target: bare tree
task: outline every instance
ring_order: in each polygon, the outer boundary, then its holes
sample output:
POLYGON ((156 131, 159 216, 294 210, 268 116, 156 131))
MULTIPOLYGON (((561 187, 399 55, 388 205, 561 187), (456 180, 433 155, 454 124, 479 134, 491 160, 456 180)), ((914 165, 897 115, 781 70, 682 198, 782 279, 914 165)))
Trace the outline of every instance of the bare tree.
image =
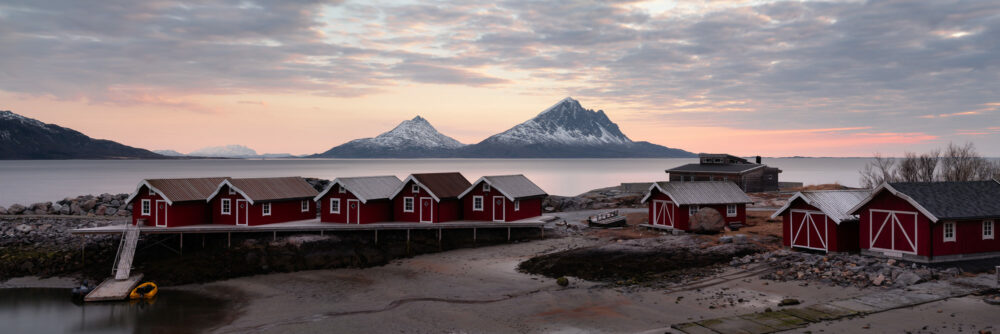
POLYGON ((869 188, 873 188, 884 182, 896 182, 898 179, 898 174, 896 170, 896 162, 892 158, 884 157, 880 154, 876 153, 873 158, 874 159, 864 167, 861 172, 860 182, 863 187, 869 188))
POLYGON ((860 172, 860 183, 863 187, 872 188, 884 182, 921 182, 944 181, 971 181, 995 179, 1000 180, 1000 161, 991 161, 984 158, 977 153, 972 142, 961 145, 950 143, 943 153, 939 150, 933 150, 927 153, 921 154, 906 152, 903 158, 897 160, 885 157, 877 153, 873 156, 873 160, 866 165, 860 172))
POLYGON ((917 165, 917 173, 918 175, 917 180, 921 182, 931 182, 936 180, 936 173, 940 158, 940 150, 936 149, 919 156, 917 165))
POLYGON ((916 182, 920 181, 920 157, 917 153, 909 152, 905 152, 903 158, 898 161, 896 171, 899 181, 906 182, 916 182))
POLYGON ((977 153, 974 146, 971 142, 960 146, 951 142, 941 158, 941 175, 940 179, 944 181, 967 181, 989 179, 985 174, 992 174, 989 170, 991 167, 991 163, 977 153))

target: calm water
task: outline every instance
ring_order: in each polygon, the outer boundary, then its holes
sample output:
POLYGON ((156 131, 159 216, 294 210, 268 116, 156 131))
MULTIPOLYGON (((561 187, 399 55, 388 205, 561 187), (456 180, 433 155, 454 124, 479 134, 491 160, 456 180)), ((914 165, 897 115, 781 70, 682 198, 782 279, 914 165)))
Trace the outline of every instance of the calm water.
POLYGON ((230 303, 181 291, 163 291, 152 301, 95 303, 79 304, 71 302, 69 289, 0 289, 0 333, 100 333, 104 334, 123 333, 198 333, 210 328, 223 324, 234 315, 230 303))
MULTIPOLYGON (((225 176, 242 177, 302 176, 329 179, 340 177, 375 175, 396 175, 402 179, 411 173, 459 171, 472 181, 484 175, 525 174, 551 195, 574 195, 596 188, 617 185, 623 182, 646 182, 667 179, 664 170, 687 163, 694 163, 697 159, 432 159, 406 160, 384 159, 319 159, 283 160, 110 160, 0 161, 0 205, 7 206, 13 203, 27 204, 48 201, 56 201, 65 197, 86 194, 115 193, 131 193, 142 178, 225 176)), ((870 159, 862 158, 764 158, 765 163, 782 169, 781 180, 814 184, 838 182, 850 186, 858 185, 858 171, 870 159)))

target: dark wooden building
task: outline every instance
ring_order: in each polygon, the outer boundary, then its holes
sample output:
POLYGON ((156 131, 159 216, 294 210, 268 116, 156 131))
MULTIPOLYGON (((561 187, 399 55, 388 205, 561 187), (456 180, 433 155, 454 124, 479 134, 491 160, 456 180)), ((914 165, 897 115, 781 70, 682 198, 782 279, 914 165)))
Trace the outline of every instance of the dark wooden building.
POLYGON ((726 154, 699 154, 699 163, 683 165, 667 170, 670 182, 693 181, 730 181, 736 183, 744 192, 778 191, 778 176, 782 170, 762 164, 758 156, 755 163, 745 159, 726 154))

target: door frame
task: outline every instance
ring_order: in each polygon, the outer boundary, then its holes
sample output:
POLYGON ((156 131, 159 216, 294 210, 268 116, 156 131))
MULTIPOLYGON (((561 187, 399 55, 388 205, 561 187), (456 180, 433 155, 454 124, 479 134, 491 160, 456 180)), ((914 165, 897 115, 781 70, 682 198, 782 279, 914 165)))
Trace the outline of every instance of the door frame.
POLYGON ((165 200, 156 200, 155 202, 156 206, 156 210, 154 218, 156 227, 168 227, 168 206, 165 200), (164 204, 163 209, 163 221, 161 225, 160 218, 160 204, 162 203, 164 204))
POLYGON ((671 227, 674 227, 674 221, 675 207, 672 201, 662 200, 653 200, 653 225, 663 225, 671 227), (658 219, 660 215, 657 211, 657 204, 661 210, 665 211, 664 218, 670 223, 659 222, 658 219))
POLYGON ((421 223, 433 223, 434 218, 433 205, 434 202, 432 197, 420 197, 418 202, 420 209, 418 220, 421 223), (423 205, 425 200, 429 203, 426 207, 428 211, 429 215, 429 220, 424 221, 424 211, 425 206, 423 205))
POLYGON ((829 233, 827 217, 823 212, 819 211, 794 209, 789 212, 790 232, 791 238, 789 247, 802 248, 829 252, 829 233), (819 234, 820 229, 812 215, 821 215, 823 218, 823 237, 820 241, 822 248, 816 247, 812 247, 811 233, 810 226, 819 234), (795 245, 800 238, 798 233, 803 233, 801 227, 797 233, 795 230, 796 224, 794 213, 803 214, 798 226, 805 226, 805 245, 795 245))
POLYGON ((920 243, 918 238, 919 232, 919 213, 914 211, 885 210, 875 209, 869 209, 869 224, 868 245, 870 250, 882 252, 884 255, 899 257, 903 254, 910 254, 914 255, 918 254, 918 248, 920 243), (895 249, 895 240, 896 226, 899 226, 899 230, 901 231, 913 250, 907 251, 895 249), (885 225, 892 226, 889 232, 891 250, 874 246, 878 238, 884 231, 885 225), (900 215, 913 215, 913 236, 906 235, 904 228, 904 221, 900 219, 900 215), (875 222, 873 219, 873 213, 886 213, 886 219, 879 223, 880 227, 876 232, 874 229, 875 222))
POLYGON ((248 226, 250 206, 246 199, 237 199, 236 201, 237 211, 235 225, 238 226, 248 226), (240 203, 246 204, 241 208, 240 203), (240 222, 241 216, 243 220, 243 223, 240 222))
POLYGON ((494 222, 506 222, 506 211, 505 213, 506 205, 506 198, 503 196, 493 196, 493 200, 491 203, 492 214, 492 218, 494 222), (500 209, 501 217, 498 221, 497 217, 497 208, 496 201, 498 198, 501 202, 500 209))
POLYGON ((356 204, 354 211, 353 217, 355 221, 354 224, 360 224, 360 201, 357 199, 348 199, 347 202, 346 223, 351 224, 352 213, 351 210, 351 204, 354 203, 356 204))

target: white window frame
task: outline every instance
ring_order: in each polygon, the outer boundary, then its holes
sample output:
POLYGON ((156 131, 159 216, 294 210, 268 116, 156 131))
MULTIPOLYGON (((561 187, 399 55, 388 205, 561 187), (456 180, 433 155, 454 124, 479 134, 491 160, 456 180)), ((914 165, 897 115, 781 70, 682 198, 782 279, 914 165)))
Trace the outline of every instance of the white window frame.
POLYGON ((310 200, 302 200, 300 204, 301 212, 308 212, 310 208, 309 201, 310 200))
POLYGON ((236 194, 235 190, 231 187, 228 187, 228 194, 230 195, 234 195, 236 194))
POLYGON ((404 197, 403 200, 403 212, 411 212, 409 213, 415 212, 415 208, 414 197, 404 197), (409 205, 409 209, 407 209, 408 204, 409 205))
POLYGON ((150 196, 155 196, 156 194, 155 192, 152 188, 148 187, 147 188, 149 197, 150 196))
POLYGON ((727 213, 727 217, 734 217, 738 215, 738 206, 735 204, 728 204, 726 208, 727 213))
POLYGON ((484 192, 488 192, 491 191, 491 187, 489 183, 483 182, 483 188, 482 188, 484 192))
POLYGON ((942 227, 943 237, 943 242, 955 242, 957 238, 956 237, 956 229, 955 222, 944 222, 942 227))
POLYGON ((520 201, 518 200, 514 200, 514 211, 519 211, 519 207, 520 201))
POLYGON ((472 206, 473 204, 472 210, 475 211, 484 211, 484 196, 480 196, 476 195, 478 196, 473 196, 473 201, 472 206))
POLYGON ((338 186, 338 193, 344 194, 345 192, 346 194, 346 189, 342 186, 338 186))
POLYGON ((151 201, 148 199, 142 199, 141 202, 141 215, 144 216, 150 216, 151 214, 151 201))
POLYGON ((340 198, 331 198, 330 201, 330 207, 329 212, 332 214, 340 214, 341 212, 341 202, 340 198))
POLYGON ((411 192, 414 193, 419 193, 420 189, 419 185, 413 184, 411 186, 411 192))
POLYGON ((991 240, 995 238, 995 225, 993 220, 984 220, 982 224, 982 236, 983 240, 991 240))
POLYGON ((271 214, 271 203, 263 203, 262 206, 262 215, 265 216, 270 216, 271 214))
POLYGON ((228 198, 222 198, 221 201, 221 206, 220 213, 223 215, 231 215, 231 200, 228 198))
POLYGON ((689 205, 689 216, 696 214, 699 209, 700 209, 698 205, 689 205))

